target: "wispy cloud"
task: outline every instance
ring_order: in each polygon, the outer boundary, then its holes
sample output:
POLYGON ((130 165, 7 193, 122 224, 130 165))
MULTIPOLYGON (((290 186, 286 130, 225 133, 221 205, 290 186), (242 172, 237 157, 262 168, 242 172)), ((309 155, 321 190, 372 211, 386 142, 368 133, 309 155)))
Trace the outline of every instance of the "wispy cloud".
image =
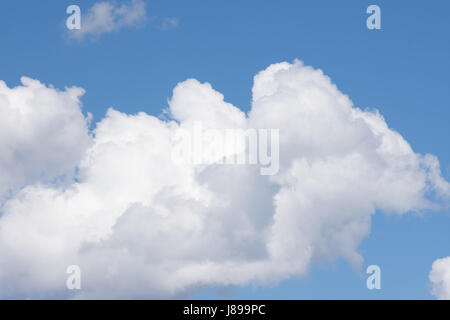
POLYGON ((167 17, 165 18, 164 18, 160 26, 161 29, 164 30, 168 30, 176 28, 179 24, 179 20, 177 18, 171 17, 167 17))
POLYGON ((144 23, 147 19, 146 4, 143 0, 133 0, 121 5, 115 2, 111 2, 105 1, 96 3, 88 10, 86 14, 82 15, 81 29, 77 30, 70 30, 70 37, 81 40, 87 37, 96 38, 103 34, 117 31, 120 29, 128 27, 136 27, 144 23))

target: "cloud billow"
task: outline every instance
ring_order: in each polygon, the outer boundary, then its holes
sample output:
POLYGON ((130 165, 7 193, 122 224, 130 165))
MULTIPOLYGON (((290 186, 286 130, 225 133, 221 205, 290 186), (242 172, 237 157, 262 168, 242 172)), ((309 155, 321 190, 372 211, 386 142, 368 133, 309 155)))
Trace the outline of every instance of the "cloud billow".
MULTIPOLYGON (((380 113, 356 109, 323 72, 296 61, 273 64, 254 77, 252 109, 247 115, 229 102, 209 84, 190 79, 176 85, 169 103, 170 120, 162 120, 143 112, 131 115, 110 109, 91 134, 88 130, 79 105, 80 88, 61 92, 28 79, 21 88, 10 89, 0 84, 0 124, 5 119, 10 127, 21 125, 22 130, 0 132, 0 146, 6 146, 4 141, 20 139, 22 134, 54 117, 52 112, 27 120, 23 108, 41 108, 48 99, 65 98, 59 105, 63 123, 79 122, 69 132, 66 125, 52 127, 49 135, 42 135, 37 154, 48 154, 52 158, 35 162, 29 161, 31 150, 17 145, 15 163, 22 171, 0 179, 0 191, 10 190, 1 207, 0 230, 0 297, 29 298, 47 296, 86 298, 150 298, 179 296, 201 287, 273 283, 297 275, 305 275, 313 263, 342 257, 358 268, 364 259, 358 252, 359 243, 370 233, 371 216, 377 211, 396 214, 436 208, 441 201, 448 201, 450 187, 440 174, 439 163, 435 156, 417 154, 400 134, 389 128, 380 113), (199 165, 170 161, 176 130, 191 128, 199 120, 208 128, 280 128, 280 167, 277 175, 263 177, 256 166, 199 165), (47 171, 47 161, 63 171, 78 167, 76 179, 61 185, 49 180, 40 181, 36 172, 47 171), (73 293, 65 290, 66 268, 74 263, 82 269, 82 290, 73 293), (39 99, 27 99, 36 90, 40 93, 39 99), (14 117, 5 118, 3 113, 17 113, 14 117), (46 143, 54 139, 62 143, 46 143)), ((12 165, 1 158, 0 164, 7 169, 12 165)))
POLYGON ((429 278, 432 286, 431 293, 439 299, 446 300, 450 300, 450 257, 445 257, 447 258, 438 259, 432 263, 432 270, 430 271, 429 278))

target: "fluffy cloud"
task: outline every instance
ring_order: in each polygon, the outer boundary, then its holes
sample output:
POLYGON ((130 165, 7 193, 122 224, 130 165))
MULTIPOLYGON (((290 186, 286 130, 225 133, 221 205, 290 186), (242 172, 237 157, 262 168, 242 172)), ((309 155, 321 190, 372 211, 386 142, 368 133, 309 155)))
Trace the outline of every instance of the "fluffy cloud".
POLYGON ((38 182, 72 181, 75 167, 79 164, 83 153, 91 142, 87 129, 87 121, 81 112, 80 98, 85 91, 75 87, 60 91, 45 86, 38 81, 23 77, 21 86, 14 88, 8 88, 4 82, 0 80, 0 203, 10 194, 20 187, 38 182))
POLYGON ((450 300, 450 256, 445 258, 439 259, 434 262, 432 266, 432 269, 429 275, 429 278, 432 285, 432 294, 439 299, 445 299, 450 300))
MULTIPOLYGON (((171 121, 164 121, 145 113, 129 115, 111 109, 95 128, 91 145, 80 144, 70 149, 81 159, 78 163, 67 163, 68 167, 77 165, 78 173, 72 184, 63 186, 30 182, 3 205, 0 221, 0 297, 71 297, 73 293, 65 288, 66 266, 76 264, 82 269, 82 290, 75 293, 76 297, 93 298, 174 297, 208 285, 237 285, 274 282, 296 275, 305 275, 312 263, 343 257, 356 267, 361 266, 362 258, 357 250, 362 239, 369 234, 371 217, 377 210, 397 214, 434 208, 450 194, 450 185, 440 176, 439 163, 434 156, 417 154, 397 132, 389 128, 380 113, 356 109, 323 72, 296 62, 274 64, 254 77, 252 108, 248 115, 228 102, 209 84, 190 79, 178 84, 169 103, 171 121), (171 157, 175 135, 180 128, 189 129, 198 121, 211 128, 280 128, 280 170, 276 176, 261 176, 256 165, 198 165, 174 162, 171 157)), ((76 139, 51 130, 51 138, 63 141, 76 139)), ((60 153, 57 146, 50 145, 49 153, 60 153)), ((48 119, 33 118, 37 126, 48 119)), ((85 122, 78 107, 76 117, 85 122)), ((60 107, 70 109, 71 103, 60 107)), ((45 104, 43 97, 36 102, 45 104)))
POLYGON ((82 39, 88 36, 97 37, 105 33, 113 32, 125 27, 133 27, 143 23, 146 19, 146 3, 142 0, 132 0, 124 4, 119 5, 114 2, 105 1, 96 3, 88 10, 86 14, 82 14, 81 29, 77 30, 71 30, 70 35, 75 38, 82 39))

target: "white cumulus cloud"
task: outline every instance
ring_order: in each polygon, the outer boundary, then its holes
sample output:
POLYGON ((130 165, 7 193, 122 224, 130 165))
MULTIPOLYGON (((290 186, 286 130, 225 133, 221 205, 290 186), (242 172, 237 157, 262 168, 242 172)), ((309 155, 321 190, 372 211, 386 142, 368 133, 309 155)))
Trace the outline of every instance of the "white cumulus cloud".
POLYGON ((0 83, 0 203, 12 192, 25 185, 39 182, 72 181, 75 167, 79 164, 83 153, 91 142, 87 127, 88 121, 81 112, 80 98, 84 93, 83 89, 74 87, 59 91, 51 87, 47 87, 38 81, 23 76, 21 86, 10 88, 1 80, 0 83))
MULTIPOLYGON (((59 145, 50 144, 42 151, 39 146, 55 139, 67 144, 75 155, 60 163, 78 169, 76 179, 65 185, 9 179, 0 187, 9 190, 11 185, 24 187, 11 195, 1 208, 0 227, 0 297, 22 297, 145 298, 178 296, 209 285, 236 285, 271 283, 297 275, 305 275, 312 263, 342 257, 358 268, 364 260, 358 252, 360 241, 370 233, 371 216, 378 210, 395 214, 434 208, 450 194, 450 185, 440 176, 439 163, 434 156, 417 154, 399 133, 389 128, 382 116, 376 111, 365 111, 358 108, 322 72, 296 62, 273 64, 254 77, 252 108, 248 115, 228 102, 209 84, 190 79, 176 85, 169 103, 170 120, 165 121, 144 113, 130 115, 111 109, 96 126, 89 144, 57 129, 71 124, 57 121, 55 130, 35 144, 37 151, 60 154, 59 145), (175 163, 170 157, 178 128, 190 128, 197 120, 211 128, 280 128, 280 167, 277 176, 262 176, 255 165, 201 165, 175 163), (65 287, 67 265, 80 265, 82 272, 82 290, 70 293, 65 287), (74 147, 72 141, 80 141, 74 147)), ((38 126, 50 122, 53 113, 30 119, 38 126)), ((44 95, 33 102, 41 108, 49 101, 44 95)), ((26 148, 18 157, 19 163, 31 157, 26 148)), ((59 107, 66 112, 73 109, 72 99, 59 107)), ((78 107, 74 117, 84 124, 86 120, 78 107)), ((43 87, 48 96, 56 95, 56 90, 43 87)), ((84 127, 80 136, 89 136, 88 128, 84 127)), ((10 119, 10 126, 17 126, 19 120, 10 119)), ((65 90, 68 96, 78 96, 73 92, 65 90)), ((20 109, 13 100, 10 105, 20 109)))
POLYGON ((439 299, 446 300, 450 300, 450 257, 445 257, 447 258, 437 259, 432 265, 432 270, 430 271, 429 278, 432 285, 432 289, 431 293, 439 299))

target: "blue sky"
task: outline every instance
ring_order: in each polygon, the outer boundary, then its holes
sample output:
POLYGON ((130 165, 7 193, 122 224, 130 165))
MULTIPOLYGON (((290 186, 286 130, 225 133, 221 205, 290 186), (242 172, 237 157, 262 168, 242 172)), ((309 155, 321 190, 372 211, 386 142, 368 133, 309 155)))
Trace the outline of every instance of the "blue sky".
MULTIPOLYGON (((253 75, 273 63, 300 59, 306 64, 323 70, 342 92, 350 96, 356 107, 380 110, 390 127, 399 132, 411 145, 416 152, 434 154, 439 158, 443 176, 450 180, 450 125, 450 45, 448 16, 450 5, 449 1, 311 1, 189 1, 155 0, 147 1, 148 22, 138 28, 124 28, 116 32, 104 34, 96 40, 77 41, 68 39, 65 28, 66 7, 78 3, 82 11, 90 7, 94 1, 32 1, 17 0, 0 3, 0 78, 10 86, 18 85, 21 76, 25 75, 60 88, 73 85, 83 87, 87 91, 82 100, 85 112, 92 112, 95 122, 102 118, 110 106, 127 113, 145 112, 158 116, 165 107, 176 84, 188 78, 206 81, 225 96, 225 100, 246 111, 250 109, 253 75), (382 14, 382 30, 367 30, 365 9, 371 4, 379 4, 382 14), (160 21, 167 17, 179 19, 178 27, 167 30, 160 29, 160 21)), ((359 247, 365 259, 363 270, 354 270, 346 261, 327 262, 312 266, 308 276, 288 280, 270 287, 242 287, 225 289, 207 289, 194 298, 291 299, 399 298, 424 299, 433 298, 429 293, 428 275, 432 261, 450 254, 450 216, 448 210, 398 216, 374 215, 371 234, 359 247), (368 291, 365 282, 365 266, 377 263, 382 269, 382 290, 368 291)))

